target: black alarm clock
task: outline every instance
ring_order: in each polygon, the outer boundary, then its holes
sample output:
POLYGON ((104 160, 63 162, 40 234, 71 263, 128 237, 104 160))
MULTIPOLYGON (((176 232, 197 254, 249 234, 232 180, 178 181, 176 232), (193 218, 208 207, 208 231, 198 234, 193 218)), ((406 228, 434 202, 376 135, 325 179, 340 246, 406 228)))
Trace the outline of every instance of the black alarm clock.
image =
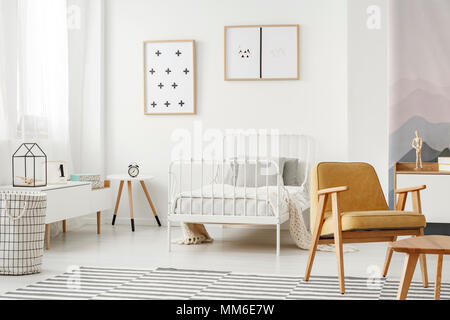
POLYGON ((130 177, 135 178, 139 175, 139 166, 135 163, 131 163, 128 168, 128 173, 130 177))

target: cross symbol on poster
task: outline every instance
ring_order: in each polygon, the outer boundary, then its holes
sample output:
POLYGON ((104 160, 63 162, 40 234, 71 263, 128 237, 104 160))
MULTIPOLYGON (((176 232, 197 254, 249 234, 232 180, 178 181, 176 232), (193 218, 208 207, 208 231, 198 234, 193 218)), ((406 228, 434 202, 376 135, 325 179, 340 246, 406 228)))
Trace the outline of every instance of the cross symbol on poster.
POLYGON ((179 103, 180 106, 183 107, 185 103, 181 100, 179 103))
POLYGON ((158 86, 161 90, 164 86, 161 82, 158 86))
POLYGON ((157 105, 157 103, 153 101, 151 104, 151 105, 154 109, 157 105))
POLYGON ((165 72, 169 75, 172 71, 168 68, 167 69, 165 72))
POLYGON ((156 71, 152 68, 149 72, 153 75, 156 71))
POLYGON ((171 105, 167 100, 164 104, 167 108, 171 105))
POLYGON ((175 82, 172 84, 173 89, 176 89, 178 86, 175 82))
POLYGON ((182 53, 178 50, 177 51, 175 54, 179 57, 182 53))
POLYGON ((187 75, 190 71, 186 68, 183 72, 187 75))
POLYGON ((162 54, 158 49, 155 53, 158 57, 162 54))

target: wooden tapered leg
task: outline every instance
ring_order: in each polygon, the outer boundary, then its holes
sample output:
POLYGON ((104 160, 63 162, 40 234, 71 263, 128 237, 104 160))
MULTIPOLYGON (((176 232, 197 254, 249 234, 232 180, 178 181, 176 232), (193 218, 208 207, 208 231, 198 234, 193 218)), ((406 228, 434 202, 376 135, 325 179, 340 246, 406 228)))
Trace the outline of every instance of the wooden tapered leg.
POLYGON ((404 263, 401 282, 398 290, 397 297, 398 300, 405 300, 407 296, 411 281, 412 280, 419 255, 417 254, 407 254, 404 263))
POLYGON ((345 278, 344 273, 343 250, 342 226, 341 221, 338 203, 337 195, 335 192, 332 196, 332 208, 335 227, 334 234, 334 239, 336 250, 337 261, 339 281, 340 287, 340 293, 343 294, 345 293, 345 278))
MULTIPOLYGON (((420 257, 420 263, 422 275, 422 280, 424 288, 428 288, 428 275, 427 271, 426 258, 425 254, 421 254, 420 257)), ((412 197, 413 211, 418 213, 422 213, 421 202, 420 193, 419 191, 415 191, 413 192, 412 193, 412 197)), ((422 227, 419 231, 419 236, 424 236, 424 231, 422 227)))
POLYGON ((152 201, 149 193, 145 184, 145 182, 141 180, 140 183, 146 196, 148 202, 151 208, 155 218, 159 227, 161 227, 161 224, 158 216, 154 205, 152 201))
POLYGON ((307 266, 304 278, 305 281, 308 281, 310 276, 315 256, 320 236, 323 223, 323 214, 324 210, 325 202, 327 198, 327 194, 319 198, 319 211, 317 214, 311 241, 307 266))
POLYGON ((97 234, 100 234, 101 232, 101 213, 99 210, 97 213, 97 234))
POLYGON ((51 225, 47 224, 45 226, 45 247, 48 251, 50 248, 50 226, 51 225))
MULTIPOLYGON (((387 250, 386 255, 385 262, 383 270, 383 277, 387 277, 386 276, 388 272, 391 260, 393 254, 393 250, 389 244, 387 250)), ((398 237, 394 237, 392 242, 395 242, 397 238, 398 237)))
POLYGON ((67 229, 67 227, 66 220, 63 220, 62 223, 62 229, 63 233, 66 233, 67 229))
POLYGON ((127 182, 128 188, 128 193, 129 203, 130 215, 132 231, 134 232, 135 231, 134 218, 133 206, 132 189, 132 182, 130 181, 127 182))
POLYGON ((122 192, 124 183, 123 179, 120 183, 118 192, 115 206, 113 218, 112 224, 114 226, 117 215, 120 202, 122 192))
POLYGON ((420 257, 420 264, 422 276, 423 287, 426 288, 429 286, 428 279, 427 265, 426 260, 426 256, 425 254, 421 254, 420 257))
MULTIPOLYGON (((421 254, 419 258, 420 258, 420 264, 422 276, 423 287, 426 288, 428 287, 428 274, 427 269, 426 256, 425 254, 421 254)), ((420 231, 420 235, 423 236, 424 234, 423 227, 420 231)))
POLYGON ((441 254, 437 255, 437 262, 436 273, 435 284, 434 299, 436 300, 440 300, 441 282, 442 272, 443 256, 444 255, 441 254))

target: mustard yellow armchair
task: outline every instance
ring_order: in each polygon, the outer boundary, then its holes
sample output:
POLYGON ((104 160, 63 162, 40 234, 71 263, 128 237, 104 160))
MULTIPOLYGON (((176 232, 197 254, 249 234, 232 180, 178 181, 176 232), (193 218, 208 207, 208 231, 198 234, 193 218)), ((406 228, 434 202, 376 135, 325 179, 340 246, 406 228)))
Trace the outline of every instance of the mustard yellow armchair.
MULTIPOLYGON (((345 288, 343 254, 343 243, 390 242, 396 241, 398 236, 418 236, 423 235, 423 230, 426 225, 426 221, 421 209, 420 196, 420 190, 427 188, 425 186, 396 190, 395 193, 398 197, 395 209, 390 211, 374 168, 366 163, 323 162, 318 164, 312 169, 311 180, 311 222, 312 238, 305 276, 305 281, 309 280, 316 251, 318 244, 335 244, 336 250, 339 280, 341 293, 345 294, 345 288), (409 212, 404 211, 408 193, 412 193, 413 211, 409 212)), ((425 255, 421 255, 420 260, 424 287, 428 287, 428 281, 425 255)), ((392 250, 388 249, 386 255, 383 276, 386 276, 392 255, 392 250)))

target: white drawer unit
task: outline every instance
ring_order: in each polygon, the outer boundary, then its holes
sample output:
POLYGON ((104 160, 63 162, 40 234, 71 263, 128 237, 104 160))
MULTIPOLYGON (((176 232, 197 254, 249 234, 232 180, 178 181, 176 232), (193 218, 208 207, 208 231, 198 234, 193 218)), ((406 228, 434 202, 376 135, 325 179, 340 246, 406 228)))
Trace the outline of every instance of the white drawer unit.
POLYGON ((47 188, 42 188, 41 191, 47 194, 47 206, 46 223, 48 224, 82 216, 91 213, 90 196, 92 192, 90 183, 77 183, 73 182, 64 187, 56 187, 51 186, 47 188))
POLYGON ((110 183, 107 179, 105 182, 105 188, 92 190, 91 182, 69 182, 65 184, 55 185, 49 185, 44 187, 30 188, 21 187, 15 188, 8 186, 0 187, 1 190, 39 191, 45 193, 47 197, 46 228, 46 248, 48 249, 50 245, 49 224, 56 222, 63 222, 63 232, 66 232, 66 220, 69 219, 85 216, 95 212, 97 213, 97 233, 100 234, 101 216, 101 211, 112 209, 113 200, 110 187, 110 183))
POLYGON ((109 186, 109 180, 104 184, 108 184, 108 187, 103 188, 101 189, 97 189, 91 190, 89 194, 90 204, 90 212, 93 212, 104 211, 112 209, 113 199, 113 194, 111 189, 109 186))
MULTIPOLYGON (((422 170, 415 170, 415 164, 411 163, 397 163, 395 173, 395 188, 398 189, 421 185, 426 185, 427 188, 420 193, 422 204, 422 210, 428 223, 450 223, 450 172, 439 171, 437 163, 424 163, 422 170)), ((412 207, 410 199, 408 199, 405 210, 411 210, 412 207)))

